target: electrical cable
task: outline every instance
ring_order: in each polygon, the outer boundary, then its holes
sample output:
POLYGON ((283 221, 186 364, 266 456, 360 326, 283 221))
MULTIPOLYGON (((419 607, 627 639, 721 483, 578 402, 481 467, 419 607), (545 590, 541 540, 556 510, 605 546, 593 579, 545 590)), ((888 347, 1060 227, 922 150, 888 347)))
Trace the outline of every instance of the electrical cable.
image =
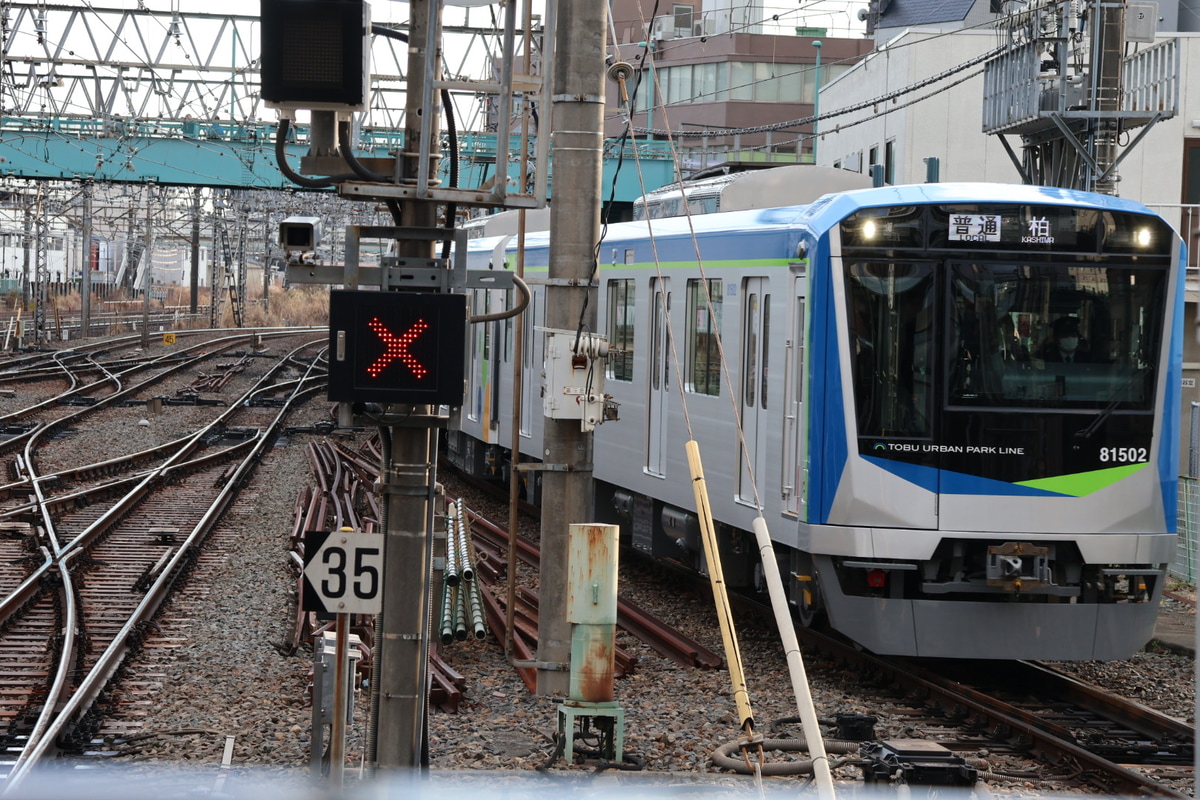
POLYGON ((275 152, 277 163, 282 174, 294 183, 305 188, 316 189, 330 188, 337 183, 355 178, 356 174, 352 172, 317 179, 307 178, 295 172, 288 163, 285 145, 290 124, 290 120, 286 117, 281 117, 275 139, 275 152))
MULTIPOLYGON (((733 129, 721 129, 720 136, 742 135, 772 131, 809 124, 830 119, 870 107, 874 108, 881 104, 920 89, 963 71, 995 56, 1007 49, 1001 46, 927 78, 910 85, 870 100, 860 102, 847 107, 813 116, 753 127, 733 129)), ((667 138, 696 138, 711 137, 714 132, 705 130, 697 131, 651 129, 634 127, 633 132, 667 138)))
POLYGON ((527 283, 515 274, 511 274, 511 278, 514 285, 521 294, 521 300, 517 306, 502 312, 470 316, 468 320, 471 324, 499 321, 515 317, 524 311, 528 306, 531 300, 531 291, 527 283))

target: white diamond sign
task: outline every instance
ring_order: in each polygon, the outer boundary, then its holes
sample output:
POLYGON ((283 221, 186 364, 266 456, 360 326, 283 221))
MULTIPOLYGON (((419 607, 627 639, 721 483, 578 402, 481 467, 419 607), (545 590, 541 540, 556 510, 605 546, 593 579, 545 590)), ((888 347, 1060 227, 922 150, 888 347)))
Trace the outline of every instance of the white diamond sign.
POLYGON ((330 532, 305 532, 304 605, 305 610, 330 613, 377 614, 382 610, 382 584, 384 535, 346 530, 330 532))

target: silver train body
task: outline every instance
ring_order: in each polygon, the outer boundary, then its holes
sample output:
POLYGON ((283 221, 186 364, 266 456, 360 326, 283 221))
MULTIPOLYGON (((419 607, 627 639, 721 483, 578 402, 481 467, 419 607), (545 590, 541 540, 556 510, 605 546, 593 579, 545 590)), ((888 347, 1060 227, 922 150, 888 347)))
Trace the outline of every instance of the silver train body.
MULTIPOLYGON (((597 288, 598 328, 609 340, 604 390, 619 406, 618 419, 603 422, 594 432, 595 521, 620 524, 624 543, 649 557, 702 573, 706 568, 684 442, 694 439, 700 447, 728 585, 761 592, 765 584, 750 529, 759 513, 766 519, 793 607, 806 625, 826 616, 833 628, 875 653, 958 658, 1118 659, 1135 653, 1152 635, 1168 563, 1174 553, 1182 347, 1184 244, 1162 219, 1135 202, 1064 190, 990 184, 930 184, 833 193, 808 205, 609 225, 597 288)), ((525 328, 521 413, 513 416, 513 322, 471 326, 467 401, 446 441, 449 458, 478 475, 507 480, 515 435, 524 461, 537 461, 541 442, 544 290, 550 234, 527 236, 524 271, 534 290, 525 328)), ((503 237, 471 242, 473 265, 512 269, 515 242, 503 237)), ((473 299, 473 314, 504 309, 513 298, 481 290, 473 299)), ((528 476, 523 491, 536 503, 539 484, 528 476)))

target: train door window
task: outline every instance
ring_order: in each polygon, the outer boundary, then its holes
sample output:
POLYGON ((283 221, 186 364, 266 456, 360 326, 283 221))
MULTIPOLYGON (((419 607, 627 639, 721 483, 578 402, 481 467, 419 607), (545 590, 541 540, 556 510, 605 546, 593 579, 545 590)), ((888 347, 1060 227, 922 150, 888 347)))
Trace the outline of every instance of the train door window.
POLYGON ((609 353, 607 361, 607 378, 622 381, 633 381, 633 356, 635 345, 635 283, 633 279, 617 279, 608 281, 608 331, 609 353))
POLYGON ((766 385, 767 353, 770 341, 768 325, 769 294, 765 291, 768 287, 768 278, 759 276, 744 279, 741 287, 742 305, 742 341, 740 418, 741 422, 741 443, 745 451, 740 459, 738 491, 738 501, 761 506, 759 484, 767 478, 765 454, 769 449, 769 442, 779 435, 777 430, 772 430, 768 419, 762 412, 766 407, 766 385))
POLYGON ((767 379, 769 370, 770 334, 770 319, 771 297, 768 293, 763 295, 762 308, 762 316, 763 320, 762 331, 761 361, 759 402, 762 409, 767 409, 768 405, 767 379))
POLYGON ((931 428, 931 411, 934 399, 933 384, 935 333, 935 278, 932 264, 919 262, 859 261, 846 264, 847 308, 851 367, 859 436, 929 436, 931 428))
POLYGON ((768 371, 770 294, 761 294, 746 287, 744 294, 745 315, 743 335, 743 404, 747 407, 767 408, 767 377, 768 371))
MULTIPOLYGON (((481 377, 483 370, 482 365, 486 361, 491 325, 476 325, 471 327, 471 335, 468 341, 468 356, 470 367, 468 371, 468 389, 465 404, 465 412, 469 420, 478 421, 482 412, 482 394, 481 377)), ((471 296, 472 313, 477 316, 486 312, 486 291, 475 291, 471 296)))
POLYGON ((668 448, 670 421, 670 389, 671 379, 670 368, 673 349, 668 322, 671 304, 671 294, 666 280, 653 279, 650 288, 652 303, 651 307, 649 361, 648 368, 649 372, 646 425, 646 459, 645 470, 648 474, 660 477, 665 475, 668 448))
POLYGON ((752 408, 756 405, 756 399, 758 384, 759 338, 758 340, 759 297, 756 292, 748 292, 745 297, 745 317, 743 335, 743 346, 744 350, 743 361, 743 405, 752 408))
POLYGON ((720 358, 717 339, 720 329, 721 315, 722 281, 715 279, 689 279, 687 287, 687 352, 685 385, 688 391, 700 394, 715 396, 720 394, 720 358))
MULTIPOLYGON (((531 293, 528 307, 525 312, 525 321, 522 327, 523 332, 521 381, 523 385, 521 393, 523 397, 534 397, 535 379, 540 380, 535 364, 540 357, 536 347, 537 343, 536 334, 537 321, 541 319, 540 310, 542 293, 534 289, 531 293)), ((526 438, 532 435, 533 416, 535 406, 539 415, 543 412, 539 403, 521 402, 520 434, 526 438)))

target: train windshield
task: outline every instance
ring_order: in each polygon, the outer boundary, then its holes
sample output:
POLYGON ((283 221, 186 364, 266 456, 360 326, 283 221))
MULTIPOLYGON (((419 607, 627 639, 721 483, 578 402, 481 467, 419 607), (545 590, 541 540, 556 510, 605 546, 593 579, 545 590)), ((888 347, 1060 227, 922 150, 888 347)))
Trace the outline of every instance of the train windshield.
POLYGON ((1103 409, 1111 405, 1126 411, 1148 411, 1153 408, 1154 365, 1158 360, 1167 274, 1164 270, 1115 266, 961 262, 949 264, 948 404, 1047 409, 1103 409))
POLYGON ((983 260, 852 260, 845 263, 851 363, 860 436, 930 436, 934 404, 942 397, 947 407, 985 407, 1014 411, 1083 410, 1148 412, 1152 409, 1168 275, 1164 268, 1132 268, 1126 260, 1112 266, 983 260))
POLYGON ((868 261, 847 264, 851 361, 855 387, 860 434, 879 436, 927 436, 930 432, 931 412, 935 394, 933 384, 935 357, 935 271, 933 262, 909 261, 868 261))

